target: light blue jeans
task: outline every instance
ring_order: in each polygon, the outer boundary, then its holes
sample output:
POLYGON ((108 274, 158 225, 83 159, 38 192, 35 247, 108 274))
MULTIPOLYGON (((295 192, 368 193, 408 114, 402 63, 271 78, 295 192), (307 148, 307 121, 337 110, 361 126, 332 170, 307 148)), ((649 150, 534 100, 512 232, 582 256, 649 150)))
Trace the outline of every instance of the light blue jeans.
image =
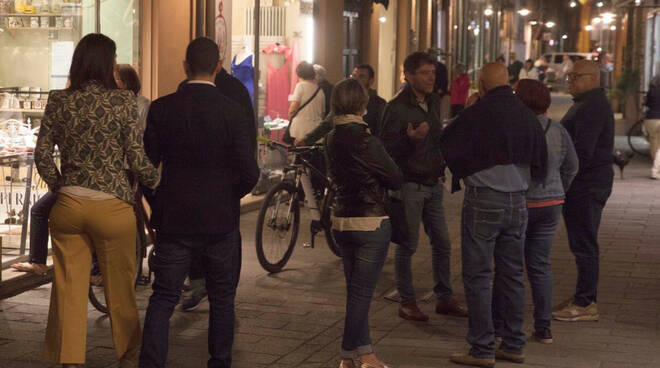
POLYGON ((369 310, 374 291, 382 270, 388 251, 391 235, 391 225, 389 220, 383 220, 379 228, 374 231, 342 231, 332 230, 336 240, 341 249, 347 290, 346 313, 343 338, 341 348, 341 358, 346 359, 356 359, 360 356, 373 352, 369 330, 369 310))

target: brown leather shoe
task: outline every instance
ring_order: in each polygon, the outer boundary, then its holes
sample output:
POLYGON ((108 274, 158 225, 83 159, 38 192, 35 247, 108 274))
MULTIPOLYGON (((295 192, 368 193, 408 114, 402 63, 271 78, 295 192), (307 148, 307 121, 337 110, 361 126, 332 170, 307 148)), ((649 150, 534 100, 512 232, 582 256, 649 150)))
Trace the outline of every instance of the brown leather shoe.
POLYGON ((496 359, 501 360, 506 360, 515 363, 520 364, 524 363, 525 358, 524 354, 519 354, 507 352, 500 347, 496 350, 495 355, 496 359))
POLYGON ((418 307, 415 301, 406 302, 401 304, 399 311, 399 315, 400 317, 408 320, 425 322, 429 319, 428 315, 424 314, 418 307))
POLYGON ((468 354, 451 354, 450 361, 455 363, 463 365, 474 366, 485 368, 491 368, 495 366, 495 359, 491 358, 476 358, 468 354))
POLYGON ((452 298, 452 299, 445 301, 438 300, 435 311, 439 314, 449 315, 459 317, 467 317, 468 315, 467 311, 467 307, 463 304, 452 298))

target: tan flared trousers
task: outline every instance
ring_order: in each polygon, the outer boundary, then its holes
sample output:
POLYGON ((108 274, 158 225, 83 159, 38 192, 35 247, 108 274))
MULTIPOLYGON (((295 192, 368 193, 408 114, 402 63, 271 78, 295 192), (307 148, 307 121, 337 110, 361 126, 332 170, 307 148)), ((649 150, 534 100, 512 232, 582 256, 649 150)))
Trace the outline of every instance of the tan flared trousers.
POLYGON ((44 353, 44 359, 49 362, 79 364, 85 362, 88 297, 92 252, 96 253, 103 278, 104 290, 110 317, 113 339, 118 359, 126 352, 140 345, 141 332, 135 296, 134 281, 136 270, 136 221, 132 207, 124 201, 118 199, 102 200, 87 200, 60 193, 50 215, 50 229, 53 246, 54 274, 44 353))

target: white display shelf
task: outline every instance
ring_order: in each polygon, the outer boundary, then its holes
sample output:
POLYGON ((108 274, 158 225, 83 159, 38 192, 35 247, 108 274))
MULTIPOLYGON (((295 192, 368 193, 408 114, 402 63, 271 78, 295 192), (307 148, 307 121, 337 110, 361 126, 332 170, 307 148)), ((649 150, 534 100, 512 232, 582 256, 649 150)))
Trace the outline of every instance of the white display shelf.
POLYGON ((35 13, 31 14, 25 13, 0 13, 0 16, 5 17, 55 17, 78 16, 82 16, 82 13, 78 12, 74 13, 35 13))
POLYGON ((0 113, 8 112, 11 113, 19 113, 38 114, 44 114, 45 110, 43 109, 0 109, 0 113))
POLYGON ((20 30, 40 30, 44 31, 65 30, 73 30, 73 27, 7 27, 7 29, 11 31, 20 30))

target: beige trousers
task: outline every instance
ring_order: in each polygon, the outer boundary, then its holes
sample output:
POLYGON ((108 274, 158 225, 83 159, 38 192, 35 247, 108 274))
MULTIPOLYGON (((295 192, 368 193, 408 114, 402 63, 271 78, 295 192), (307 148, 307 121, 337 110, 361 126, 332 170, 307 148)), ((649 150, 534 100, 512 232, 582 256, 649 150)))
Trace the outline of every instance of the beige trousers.
POLYGON ((660 150, 660 119, 649 119, 644 121, 644 125, 646 130, 649 135, 650 145, 650 152, 652 157, 654 161, 651 172, 651 176, 655 178, 660 178, 660 155, 657 150, 660 150))
POLYGON ((50 228, 53 245, 54 275, 44 352, 44 359, 49 362, 60 363, 80 364, 85 362, 88 301, 92 252, 96 252, 103 279, 106 300, 109 311, 114 345, 118 358, 122 357, 125 352, 139 346, 141 339, 141 332, 135 296, 134 281, 136 270, 136 223, 132 207, 124 201, 118 199, 100 200, 87 200, 60 193, 50 215, 50 228))

